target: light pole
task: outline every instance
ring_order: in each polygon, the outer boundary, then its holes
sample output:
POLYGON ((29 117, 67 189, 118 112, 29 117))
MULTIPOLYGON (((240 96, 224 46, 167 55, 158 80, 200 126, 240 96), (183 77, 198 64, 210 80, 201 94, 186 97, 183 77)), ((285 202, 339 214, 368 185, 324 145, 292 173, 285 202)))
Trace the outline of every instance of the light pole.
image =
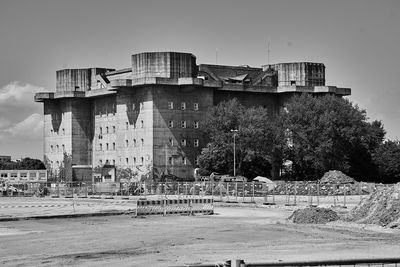
POLYGON ((233 148, 234 162, 233 169, 234 173, 234 177, 236 177, 236 154, 235 149, 236 151, 235 144, 235 138, 238 131, 237 129, 232 129, 231 131, 233 134, 233 146, 234 150, 233 148))

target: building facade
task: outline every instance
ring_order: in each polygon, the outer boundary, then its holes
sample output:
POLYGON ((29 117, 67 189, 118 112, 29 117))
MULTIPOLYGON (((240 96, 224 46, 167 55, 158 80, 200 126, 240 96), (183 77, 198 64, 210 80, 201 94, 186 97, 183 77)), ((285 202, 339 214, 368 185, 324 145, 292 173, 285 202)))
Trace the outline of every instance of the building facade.
POLYGON ((320 63, 285 63, 268 65, 257 68, 246 66, 229 66, 202 64, 197 65, 195 56, 187 53, 167 52, 152 52, 132 55, 130 68, 116 70, 106 68, 66 69, 57 71, 57 83, 55 92, 43 92, 35 94, 35 101, 44 103, 44 150, 45 160, 57 171, 68 156, 71 164, 93 168, 105 166, 114 166, 118 168, 130 168, 141 173, 151 172, 172 174, 181 177, 193 177, 193 171, 196 166, 196 159, 207 142, 201 130, 208 109, 222 101, 238 98, 241 103, 247 106, 263 106, 274 112, 278 111, 290 97, 297 93, 328 94, 343 96, 351 94, 351 89, 325 85, 325 65, 320 63))

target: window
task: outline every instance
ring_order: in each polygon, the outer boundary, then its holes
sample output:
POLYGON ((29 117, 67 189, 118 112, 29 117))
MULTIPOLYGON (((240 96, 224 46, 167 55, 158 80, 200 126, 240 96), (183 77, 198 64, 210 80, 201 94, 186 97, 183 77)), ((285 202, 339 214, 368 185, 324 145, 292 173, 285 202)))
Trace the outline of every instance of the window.
POLYGON ((127 140, 125 140, 126 147, 130 146, 129 145, 129 141, 127 140))
POLYGON ((129 128, 129 123, 127 121, 125 124, 126 128, 127 131, 129 128))
POLYGON ((198 103, 194 103, 194 109, 196 112, 199 108, 199 107, 198 103))
POLYGON ((50 131, 52 136, 53 133, 53 130, 50 131))
POLYGON ((63 143, 62 147, 62 151, 65 152, 65 145, 63 143))
POLYGON ((126 164, 129 164, 129 158, 126 158, 126 164))
POLYGON ((109 145, 110 144, 106 143, 106 150, 109 150, 109 145))
POLYGON ((116 131, 116 127, 114 126, 112 126, 113 130, 113 133, 117 132, 116 131))
POLYGON ((136 139, 133 139, 133 146, 136 147, 137 145, 136 139))
POLYGON ((145 158, 141 157, 141 162, 142 166, 144 163, 144 159, 145 158))
POLYGON ((173 165, 173 158, 171 157, 168 158, 168 163, 169 165, 173 165))
POLYGON ((112 160, 112 165, 116 166, 115 165, 115 159, 112 160))
POLYGON ((134 165, 136 165, 136 157, 133 158, 134 165))
POLYGON ((109 132, 109 127, 106 127, 106 134, 110 133, 109 132))
POLYGON ((141 146, 144 146, 144 139, 141 139, 141 146))
POLYGON ((186 146, 186 139, 181 139, 181 146, 186 146))
POLYGON ((54 152, 54 148, 52 144, 50 147, 51 152, 54 152))
POLYGON ((115 150, 115 142, 113 142, 113 150, 115 150))
POLYGON ((1 173, 0 176, 2 178, 7 178, 8 176, 8 174, 6 173, 1 173))
POLYGON ((196 121, 194 123, 194 128, 197 129, 199 128, 199 123, 200 122, 196 121))
POLYGON ((195 160, 195 165, 198 166, 199 164, 199 158, 197 156, 195 160))
POLYGON ((102 134, 102 127, 99 128, 99 133, 102 134))
POLYGON ((100 158, 99 163, 101 166, 102 164, 102 160, 100 158))
POLYGON ((174 125, 173 121, 169 121, 168 124, 168 125, 169 128, 173 128, 174 126, 174 125))
POLYGON ((185 110, 186 108, 186 103, 185 102, 181 102, 181 110, 185 110))
POLYGON ((99 145, 99 150, 102 151, 103 149, 102 148, 102 144, 99 145))
POLYGON ((173 102, 168 102, 168 109, 173 109, 173 102))
POLYGON ((17 175, 19 174, 15 173, 11 173, 11 178, 17 178, 17 175))
POLYGON ((65 129, 63 127, 62 132, 62 134, 65 135, 65 129))
POLYGON ((182 157, 182 164, 185 165, 187 164, 187 158, 186 157, 182 157))
POLYGON ((56 145, 56 151, 59 152, 59 145, 56 145))
POLYGON ((174 140, 173 139, 169 139, 169 142, 170 146, 174 146, 174 140))
POLYGON ((195 139, 194 142, 194 147, 198 147, 199 145, 199 139, 195 139))
POLYGON ((144 122, 145 121, 141 120, 141 128, 144 128, 144 122))
POLYGON ((181 128, 186 128, 186 121, 181 121, 181 128))

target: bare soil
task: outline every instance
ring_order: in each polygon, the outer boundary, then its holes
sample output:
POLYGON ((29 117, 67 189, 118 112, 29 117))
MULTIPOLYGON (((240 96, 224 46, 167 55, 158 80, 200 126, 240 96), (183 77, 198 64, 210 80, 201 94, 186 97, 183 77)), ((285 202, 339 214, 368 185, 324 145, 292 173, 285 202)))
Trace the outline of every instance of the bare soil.
POLYGON ((300 225, 291 223, 287 219, 294 209, 271 207, 266 208, 248 207, 229 207, 219 206, 215 208, 216 214, 211 216, 150 216, 143 218, 135 218, 129 215, 98 217, 0 222, 0 265, 5 266, 162 266, 180 266, 197 263, 214 263, 229 259, 242 259, 253 262, 281 260, 299 260, 342 259, 374 257, 391 257, 400 255, 398 243, 400 236, 400 230, 383 228, 372 225, 363 225, 340 221, 329 223, 325 225, 300 225))

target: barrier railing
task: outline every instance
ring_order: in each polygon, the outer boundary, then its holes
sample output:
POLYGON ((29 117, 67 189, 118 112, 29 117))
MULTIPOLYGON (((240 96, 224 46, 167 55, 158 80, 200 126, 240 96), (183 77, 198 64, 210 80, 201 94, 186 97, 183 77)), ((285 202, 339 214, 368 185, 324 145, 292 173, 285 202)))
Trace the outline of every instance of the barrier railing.
POLYGON ((304 261, 278 261, 259 263, 246 263, 243 259, 234 260, 230 260, 222 262, 211 264, 205 264, 183 265, 186 267, 213 267, 217 266, 222 267, 270 267, 274 266, 278 267, 301 266, 379 266, 400 266, 400 258, 366 258, 362 259, 354 259, 332 260, 326 260, 304 261))
POLYGON ((16 186, 1 192, 1 196, 40 196, 63 197, 70 198, 74 197, 87 198, 110 198, 121 197, 126 199, 131 197, 146 198, 151 197, 172 196, 178 199, 187 196, 193 196, 200 197, 209 196, 216 202, 239 203, 254 203, 268 205, 281 204, 279 205, 293 206, 298 205, 317 206, 323 204, 346 207, 349 202, 349 198, 354 203, 354 196, 359 196, 360 200, 370 194, 379 187, 389 185, 378 185, 370 183, 340 184, 320 184, 313 182, 279 182, 273 184, 254 182, 169 182, 163 183, 143 182, 141 183, 62 183, 35 184, 16 186))

